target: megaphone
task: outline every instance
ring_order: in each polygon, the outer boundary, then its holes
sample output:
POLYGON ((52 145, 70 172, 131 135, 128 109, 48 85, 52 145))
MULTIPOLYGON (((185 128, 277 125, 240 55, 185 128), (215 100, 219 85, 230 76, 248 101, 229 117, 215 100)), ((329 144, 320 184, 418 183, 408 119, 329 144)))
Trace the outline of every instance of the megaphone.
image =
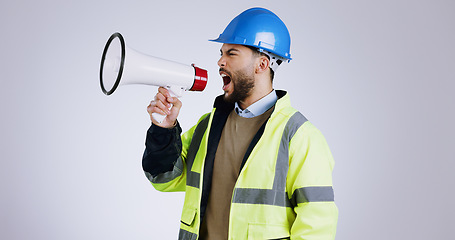
MULTIPOLYGON (((193 65, 187 65, 172 61, 144 54, 127 47, 123 37, 120 33, 116 32, 110 36, 105 46, 101 60, 100 73, 100 85, 103 92, 107 95, 111 95, 120 85, 135 84, 141 84, 166 87, 173 96, 181 97, 184 91, 204 91, 208 80, 208 71, 193 65)), ((162 122, 165 116, 152 115, 158 122, 162 122)))

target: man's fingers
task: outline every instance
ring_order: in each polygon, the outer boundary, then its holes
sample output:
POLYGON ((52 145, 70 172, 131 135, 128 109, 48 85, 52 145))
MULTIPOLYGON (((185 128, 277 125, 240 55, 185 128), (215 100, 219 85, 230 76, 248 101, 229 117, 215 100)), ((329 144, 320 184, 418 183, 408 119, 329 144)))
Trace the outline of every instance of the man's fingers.
POLYGON ((166 88, 160 87, 157 94, 155 95, 154 100, 150 102, 150 103, 147 107, 147 111, 150 115, 152 122, 157 125, 161 127, 169 128, 174 126, 180 109, 182 105, 181 101, 176 97, 172 97, 168 90, 166 88), (166 116, 162 122, 158 122, 153 116, 155 113, 166 116))
POLYGON ((168 100, 169 97, 167 97, 161 93, 157 93, 155 96, 154 101, 159 102, 161 102, 169 108, 171 107, 171 103, 168 100))
POLYGON ((169 92, 166 88, 162 87, 159 87, 158 90, 159 94, 160 93, 167 98, 172 96, 170 94, 169 92))
POLYGON ((167 115, 169 114, 169 110, 165 109, 167 110, 164 110, 155 106, 156 107, 153 107, 152 113, 157 113, 161 115, 167 115))
POLYGON ((170 97, 166 100, 174 105, 173 106, 173 107, 177 107, 179 109, 181 108, 182 104, 180 100, 176 97, 170 97))
POLYGON ((166 104, 166 105, 161 101, 152 101, 153 103, 153 107, 152 112, 156 112, 162 114, 162 115, 166 115, 170 114, 169 107, 166 106, 169 105, 170 107, 170 104, 166 104))

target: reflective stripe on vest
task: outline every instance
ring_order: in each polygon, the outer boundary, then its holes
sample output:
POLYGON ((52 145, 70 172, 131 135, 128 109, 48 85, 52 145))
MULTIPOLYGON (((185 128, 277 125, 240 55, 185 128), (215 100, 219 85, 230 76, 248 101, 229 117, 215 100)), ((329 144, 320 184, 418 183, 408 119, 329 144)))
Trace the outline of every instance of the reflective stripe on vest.
POLYGON ((186 161, 187 165, 187 185, 192 187, 199 188, 200 182, 200 173, 195 172, 191 171, 193 163, 200 146, 204 134, 208 126, 208 123, 210 118, 210 114, 208 114, 204 119, 200 121, 195 130, 193 134, 192 139, 190 145, 188 149, 186 161))
POLYGON ((287 196, 287 193, 282 191, 278 191, 271 189, 263 189, 241 188, 235 188, 234 191, 233 203, 250 204, 256 204, 271 205, 283 207, 292 207, 292 206, 287 196))
POLYGON ((189 186, 197 188, 201 187, 200 186, 200 173, 195 172, 191 171, 187 171, 187 180, 186 185, 189 186))
POLYGON ((286 207, 292 207, 291 202, 287 196, 286 189, 286 181, 289 164, 289 144, 292 138, 297 131, 307 120, 300 112, 295 112, 287 122, 282 135, 275 168, 275 175, 272 189, 264 189, 238 188, 234 189, 233 199, 233 203, 254 204, 262 204, 286 207))
POLYGON ((322 186, 318 187, 305 187, 297 189, 294 192, 291 199, 292 204, 295 206, 300 203, 315 202, 325 202, 334 201, 334 195, 333 188, 330 186, 322 186))
POLYGON ((197 234, 186 231, 187 230, 180 229, 179 234, 179 235, 178 239, 181 240, 196 240, 198 236, 197 234))
POLYGON ((183 163, 183 161, 181 157, 179 157, 174 165, 173 170, 160 174, 155 177, 153 177, 150 173, 146 172, 145 173, 148 179, 153 183, 158 183, 158 184, 162 183, 166 183, 171 181, 178 177, 182 174, 184 168, 183 163))

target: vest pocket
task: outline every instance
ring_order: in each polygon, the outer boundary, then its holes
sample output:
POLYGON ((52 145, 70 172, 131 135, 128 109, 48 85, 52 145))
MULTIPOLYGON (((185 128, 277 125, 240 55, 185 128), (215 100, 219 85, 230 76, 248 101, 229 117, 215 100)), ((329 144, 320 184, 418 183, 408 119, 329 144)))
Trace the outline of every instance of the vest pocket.
POLYGON ((194 221, 195 218, 197 213, 197 209, 191 208, 183 208, 181 220, 181 223, 189 227, 190 227, 193 225, 194 221))
POLYGON ((254 224, 250 223, 248 226, 248 238, 249 240, 254 239, 290 239, 289 227, 285 225, 263 224, 254 224))

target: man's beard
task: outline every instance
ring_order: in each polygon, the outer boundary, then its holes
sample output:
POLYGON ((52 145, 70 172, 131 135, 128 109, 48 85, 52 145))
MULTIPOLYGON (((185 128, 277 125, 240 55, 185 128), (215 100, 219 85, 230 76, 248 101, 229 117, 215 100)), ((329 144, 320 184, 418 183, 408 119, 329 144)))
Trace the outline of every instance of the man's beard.
POLYGON ((233 91, 231 94, 227 95, 225 93, 224 97, 225 101, 230 102, 228 103, 233 103, 245 100, 245 99, 251 95, 252 90, 253 90, 255 85, 253 71, 252 73, 251 67, 247 67, 243 69, 238 71, 237 71, 232 74, 228 73, 231 77, 231 80, 233 84, 233 91))

